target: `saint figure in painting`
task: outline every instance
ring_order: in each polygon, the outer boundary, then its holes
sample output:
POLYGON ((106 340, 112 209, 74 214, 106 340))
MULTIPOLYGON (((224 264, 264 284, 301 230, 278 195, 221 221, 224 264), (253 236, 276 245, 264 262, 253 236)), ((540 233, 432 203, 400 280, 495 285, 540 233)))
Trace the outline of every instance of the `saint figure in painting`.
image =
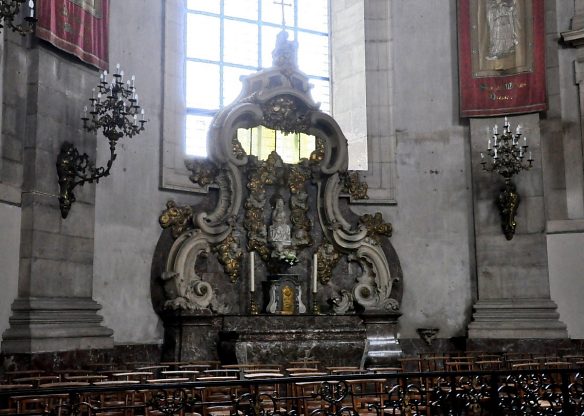
POLYGON ((488 0, 487 7, 487 20, 489 32, 489 43, 488 54, 486 59, 491 60, 500 59, 514 53, 517 45, 519 36, 518 32, 520 23, 519 23, 517 7, 517 0, 488 0))

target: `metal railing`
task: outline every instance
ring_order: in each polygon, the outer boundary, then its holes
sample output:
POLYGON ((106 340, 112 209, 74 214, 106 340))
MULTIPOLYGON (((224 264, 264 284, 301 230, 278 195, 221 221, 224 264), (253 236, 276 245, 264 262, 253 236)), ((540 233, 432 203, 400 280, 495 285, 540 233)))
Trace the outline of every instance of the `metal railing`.
POLYGON ((58 386, 5 390, 0 389, 0 415, 109 416, 157 415, 166 416, 199 414, 203 416, 348 416, 365 414, 374 416, 397 415, 584 415, 584 369, 540 370, 385 373, 350 374, 310 377, 291 377, 171 383, 69 387, 58 386))

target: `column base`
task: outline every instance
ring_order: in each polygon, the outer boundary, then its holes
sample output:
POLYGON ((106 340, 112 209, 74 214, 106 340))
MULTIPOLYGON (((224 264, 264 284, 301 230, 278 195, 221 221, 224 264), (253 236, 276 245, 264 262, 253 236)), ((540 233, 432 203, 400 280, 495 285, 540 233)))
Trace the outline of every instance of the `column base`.
POLYGON ((113 349, 113 331, 101 325, 103 318, 96 313, 102 307, 90 298, 42 297, 44 298, 17 298, 12 305, 12 315, 9 320, 10 326, 4 333, 1 348, 2 353, 33 353, 95 349, 113 349))
POLYGON ((559 320, 559 315, 556 304, 551 299, 498 299, 496 300, 479 300, 474 306, 473 320, 468 327, 468 338, 515 339, 568 339, 566 325, 559 320))

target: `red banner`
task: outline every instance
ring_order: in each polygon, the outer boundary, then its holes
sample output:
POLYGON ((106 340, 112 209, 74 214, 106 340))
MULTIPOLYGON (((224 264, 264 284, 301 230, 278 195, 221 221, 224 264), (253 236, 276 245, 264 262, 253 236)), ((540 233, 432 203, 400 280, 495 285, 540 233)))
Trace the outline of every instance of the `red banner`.
POLYGON ((542 111, 546 109, 545 66, 544 50, 545 46, 544 0, 459 0, 458 30, 459 34, 459 68, 461 117, 492 116, 515 113, 524 113, 542 111))
POLYGON ((102 69, 108 69, 108 0, 38 0, 36 4, 38 19, 36 33, 38 37, 51 43, 57 47, 78 57, 83 61, 102 69))

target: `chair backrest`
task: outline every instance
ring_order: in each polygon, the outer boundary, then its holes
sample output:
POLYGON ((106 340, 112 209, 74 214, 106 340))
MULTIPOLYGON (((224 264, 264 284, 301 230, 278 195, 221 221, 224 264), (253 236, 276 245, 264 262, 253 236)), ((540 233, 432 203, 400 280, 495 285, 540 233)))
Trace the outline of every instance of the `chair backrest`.
POLYGON ((161 372, 161 377, 166 378, 185 377, 191 380, 193 380, 200 374, 202 374, 198 371, 192 370, 167 370, 161 372))
POLYGON ((422 371, 422 359, 419 357, 404 357, 404 358, 397 359, 400 363, 403 372, 418 372, 422 371))
POLYGON ((133 371, 129 372, 124 372, 111 374, 113 379, 122 380, 138 380, 144 382, 145 380, 154 378, 154 373, 149 371, 133 371))
POLYGON ((502 369, 504 364, 501 360, 481 360, 475 362, 475 365, 478 370, 497 370, 502 369))
POLYGON ((523 362, 525 363, 520 363, 512 364, 512 369, 515 370, 523 370, 527 369, 536 370, 541 368, 541 363, 537 362, 523 362))

